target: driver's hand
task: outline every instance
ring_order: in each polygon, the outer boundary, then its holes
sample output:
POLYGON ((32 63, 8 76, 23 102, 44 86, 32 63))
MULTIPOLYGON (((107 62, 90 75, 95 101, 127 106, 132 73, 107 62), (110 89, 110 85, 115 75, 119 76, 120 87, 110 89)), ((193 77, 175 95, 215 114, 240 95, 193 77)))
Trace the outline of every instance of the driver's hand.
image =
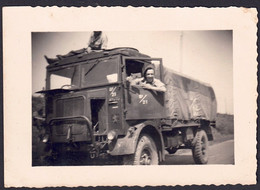
POLYGON ((141 83, 140 86, 143 88, 147 88, 147 85, 145 83, 141 83))

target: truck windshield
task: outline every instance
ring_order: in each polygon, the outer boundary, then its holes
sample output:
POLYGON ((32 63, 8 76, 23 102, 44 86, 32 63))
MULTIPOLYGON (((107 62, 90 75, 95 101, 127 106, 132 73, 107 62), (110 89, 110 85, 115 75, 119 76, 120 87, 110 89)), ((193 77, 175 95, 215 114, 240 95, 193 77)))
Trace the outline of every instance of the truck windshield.
POLYGON ((93 86, 101 85, 110 83, 114 83, 118 81, 118 61, 115 59, 110 59, 108 60, 96 60, 92 62, 82 65, 82 87, 86 87, 93 86))
POLYGON ((50 89, 65 88, 78 88, 79 86, 79 66, 70 66, 72 67, 68 67, 52 71, 51 70, 49 74, 50 80, 50 89))

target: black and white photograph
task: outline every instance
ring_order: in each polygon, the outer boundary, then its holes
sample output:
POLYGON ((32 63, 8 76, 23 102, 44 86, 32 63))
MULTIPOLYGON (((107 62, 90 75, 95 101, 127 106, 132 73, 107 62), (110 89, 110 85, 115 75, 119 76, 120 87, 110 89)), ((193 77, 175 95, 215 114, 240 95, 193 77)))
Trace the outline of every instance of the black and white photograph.
POLYGON ((85 165, 96 164, 100 165, 113 164, 126 165, 213 164, 234 164, 233 86, 232 41, 232 31, 221 31, 211 30, 209 31, 178 31, 112 32, 102 31, 65 33, 59 32, 32 33, 32 54, 33 96, 32 102, 33 114, 32 165, 85 165))
POLYGON ((256 57, 256 9, 225 8, 220 9, 195 8, 191 9, 155 8, 126 8, 88 7, 82 8, 32 7, 6 7, 3 12, 4 28, 4 59, 5 115, 5 187, 37 187, 119 185, 146 185, 237 184, 254 184, 256 179, 256 133, 256 70, 257 66, 256 57), (15 14, 24 26, 18 34, 11 14, 15 14), (12 52, 18 49, 19 56, 14 56, 12 52), (36 176, 42 176, 44 180, 34 180, 36 176), (114 175, 120 175, 120 180, 116 179, 114 175), (15 88, 16 98, 12 92, 15 88), (165 174, 165 178, 158 177, 165 174))

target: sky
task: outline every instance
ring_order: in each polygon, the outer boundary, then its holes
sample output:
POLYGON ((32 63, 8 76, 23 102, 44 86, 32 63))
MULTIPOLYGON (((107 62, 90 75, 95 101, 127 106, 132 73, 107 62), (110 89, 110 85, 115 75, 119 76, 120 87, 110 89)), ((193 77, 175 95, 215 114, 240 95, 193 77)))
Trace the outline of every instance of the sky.
MULTIPOLYGON (((141 52, 155 58, 162 58, 164 66, 189 77, 211 85, 215 92, 218 106, 217 111, 221 113, 233 114, 233 50, 232 31, 208 30, 210 31, 119 31, 104 31, 108 38, 108 49, 119 47, 132 47, 137 49, 141 52)), ((44 54, 50 57, 54 57, 58 54, 65 54, 72 50, 80 49, 87 46, 91 31, 87 32, 42 32, 32 33, 32 93, 41 90, 45 86, 46 70, 47 63, 44 58, 44 54)))

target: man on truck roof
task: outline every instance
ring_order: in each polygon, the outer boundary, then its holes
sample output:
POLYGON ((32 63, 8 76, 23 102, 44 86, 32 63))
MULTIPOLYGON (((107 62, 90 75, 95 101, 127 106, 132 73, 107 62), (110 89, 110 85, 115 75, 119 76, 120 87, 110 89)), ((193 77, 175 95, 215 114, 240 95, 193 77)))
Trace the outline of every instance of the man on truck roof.
POLYGON ((73 50, 68 53, 64 55, 57 55, 57 58, 48 58, 46 55, 44 56, 48 63, 51 64, 60 60, 64 58, 68 57, 85 53, 89 53, 93 51, 97 51, 102 50, 107 48, 107 44, 108 40, 106 35, 101 31, 93 31, 91 34, 88 44, 88 46, 87 48, 83 48, 78 50, 73 50))
POLYGON ((102 50, 107 48, 107 44, 108 40, 106 34, 105 36, 104 32, 100 31, 95 31, 91 34, 88 44, 87 52, 90 52, 92 50, 102 50))
POLYGON ((132 75, 126 78, 129 83, 130 81, 130 85, 133 86, 139 86, 145 89, 148 89, 157 91, 162 92, 166 92, 166 88, 164 83, 163 83, 158 79, 157 79, 154 77, 155 73, 155 69, 153 64, 148 64, 143 67, 143 69, 142 73, 143 77, 139 78, 136 78, 132 75))

